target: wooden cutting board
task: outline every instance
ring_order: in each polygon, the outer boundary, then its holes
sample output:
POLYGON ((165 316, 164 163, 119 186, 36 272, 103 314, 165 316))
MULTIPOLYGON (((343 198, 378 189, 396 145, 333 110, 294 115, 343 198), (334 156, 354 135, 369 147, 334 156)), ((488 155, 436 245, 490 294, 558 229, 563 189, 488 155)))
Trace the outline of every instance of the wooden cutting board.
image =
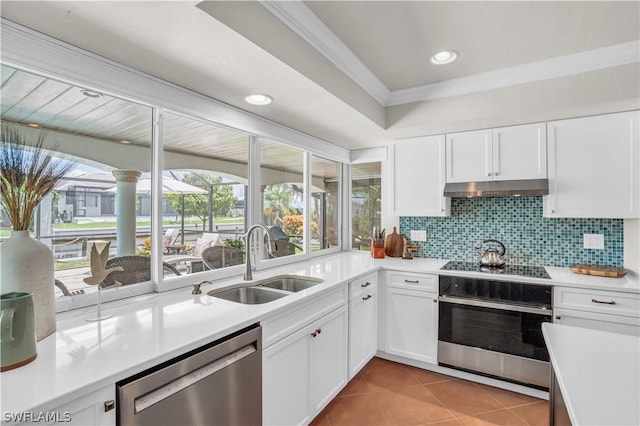
POLYGON ((599 276, 608 277, 613 277, 617 278, 625 276, 628 273, 623 268, 607 266, 603 266, 583 264, 575 264, 570 267, 572 272, 582 274, 599 276))
POLYGON ((403 253, 403 237, 396 232, 396 227, 393 227, 393 232, 386 236, 384 245, 385 251, 385 255, 391 257, 402 257, 403 253))

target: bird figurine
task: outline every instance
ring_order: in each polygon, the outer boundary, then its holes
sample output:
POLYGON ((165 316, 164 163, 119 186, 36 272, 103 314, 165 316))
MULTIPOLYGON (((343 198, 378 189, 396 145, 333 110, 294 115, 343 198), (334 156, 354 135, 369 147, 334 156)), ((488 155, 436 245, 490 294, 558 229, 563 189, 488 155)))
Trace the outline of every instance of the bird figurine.
MULTIPOLYGON (((83 281, 90 285, 98 285, 102 283, 107 276, 113 272, 125 270, 122 267, 118 266, 106 269, 106 264, 108 259, 110 243, 109 241, 99 254, 94 242, 91 248, 90 256, 91 276, 84 278, 83 281)), ((116 285, 120 283, 116 283, 116 285)))

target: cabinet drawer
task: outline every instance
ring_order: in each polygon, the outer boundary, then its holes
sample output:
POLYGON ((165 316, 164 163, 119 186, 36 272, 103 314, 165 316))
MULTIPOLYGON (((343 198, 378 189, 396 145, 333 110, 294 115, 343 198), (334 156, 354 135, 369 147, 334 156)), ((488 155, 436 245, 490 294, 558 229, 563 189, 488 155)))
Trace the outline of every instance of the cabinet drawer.
POLYGON ((411 273, 387 272, 387 286, 403 288, 419 291, 436 292, 438 291, 438 276, 434 275, 411 273))
POLYGON ((375 274, 370 274, 363 277, 350 282, 349 287, 349 300, 354 300, 358 298, 362 293, 369 292, 369 293, 377 291, 377 273, 373 273, 375 274))
POLYGON ((261 322, 263 329, 263 347, 265 348, 324 315, 344 305, 348 302, 347 297, 347 286, 344 285, 326 295, 317 297, 312 297, 308 303, 303 303, 291 309, 286 310, 261 322))
POLYGON ((554 292, 554 308, 574 309, 577 310, 635 317, 640 317, 640 295, 637 294, 584 289, 564 287, 555 287, 554 292))

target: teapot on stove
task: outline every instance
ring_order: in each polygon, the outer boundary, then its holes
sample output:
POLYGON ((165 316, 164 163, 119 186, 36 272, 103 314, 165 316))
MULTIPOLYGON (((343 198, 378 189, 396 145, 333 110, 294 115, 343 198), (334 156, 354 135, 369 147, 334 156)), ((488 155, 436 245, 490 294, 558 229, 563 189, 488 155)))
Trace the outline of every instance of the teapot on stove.
POLYGON ((505 265, 505 261, 504 257, 506 250, 505 245, 501 242, 497 240, 493 239, 488 239, 483 241, 483 245, 487 243, 492 242, 496 243, 500 245, 501 249, 499 250, 495 248, 489 248, 483 251, 482 246, 476 247, 476 251, 480 257, 480 264, 484 266, 493 267, 501 267, 505 265))

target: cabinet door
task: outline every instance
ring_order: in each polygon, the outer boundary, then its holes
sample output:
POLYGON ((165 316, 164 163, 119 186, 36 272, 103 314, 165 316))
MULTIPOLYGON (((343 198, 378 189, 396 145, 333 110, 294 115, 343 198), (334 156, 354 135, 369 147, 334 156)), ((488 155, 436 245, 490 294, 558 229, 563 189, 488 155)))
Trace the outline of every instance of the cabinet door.
POLYGON ((487 181, 492 180, 492 129, 482 130, 449 134, 446 135, 446 182, 450 183, 454 182, 487 181))
POLYGON ((362 367, 375 355, 377 348, 377 322, 378 296, 377 291, 369 291, 361 292, 349 303, 349 380, 353 378, 362 367))
POLYGON ((348 339, 347 306, 342 307, 316 322, 308 334, 310 353, 310 368, 309 373, 310 381, 311 415, 315 416, 328 404, 347 383, 348 339))
POLYGON ((391 214, 399 216, 445 216, 449 215, 450 198, 443 197, 445 177, 445 142, 444 135, 407 139, 393 142, 390 147, 392 171, 391 196, 392 194, 391 214))
POLYGON ((53 425, 94 425, 107 426, 116 424, 116 412, 114 404, 116 398, 115 393, 115 384, 79 398, 67 404, 57 407, 52 410, 45 410, 57 417, 54 422, 46 424, 53 425))
POLYGON ((309 364, 309 340, 306 327, 264 350, 263 355, 263 425, 296 425, 309 423, 309 382, 308 378, 309 364))
POLYGON ((547 179, 547 158, 546 123, 533 124, 500 128, 493 129, 493 167, 492 174, 493 180, 543 179, 547 179))
POLYGON ((640 141, 638 133, 640 124, 640 111, 629 112, 557 121, 547 123, 548 137, 548 159, 549 195, 544 198, 544 215, 548 217, 634 218, 640 218, 640 141))
POLYGON ((580 311, 561 309, 554 309, 554 323, 605 331, 636 336, 640 337, 640 320, 636 318, 605 314, 593 313, 580 311))
POLYGON ((437 294, 388 286, 386 294, 386 352, 429 363, 437 363, 437 294))

